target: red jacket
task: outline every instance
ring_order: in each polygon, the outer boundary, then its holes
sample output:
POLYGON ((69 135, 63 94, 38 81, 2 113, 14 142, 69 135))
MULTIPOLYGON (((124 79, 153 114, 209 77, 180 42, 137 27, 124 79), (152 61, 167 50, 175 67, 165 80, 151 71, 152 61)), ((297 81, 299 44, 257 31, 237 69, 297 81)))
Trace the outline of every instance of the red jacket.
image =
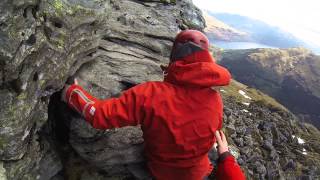
MULTIPOLYGON (((84 116, 87 121, 95 128, 100 129, 107 129, 128 126, 141 125, 145 144, 145 152, 148 162, 148 166, 152 174, 156 179, 165 180, 178 180, 182 179, 199 180, 208 175, 212 170, 212 166, 208 158, 208 152, 215 141, 214 132, 222 127, 223 106, 220 94, 210 87, 227 85, 231 77, 228 71, 224 68, 216 64, 208 51, 201 51, 188 56, 183 59, 170 64, 168 68, 168 73, 163 82, 149 82, 138 85, 126 91, 118 98, 113 98, 105 100, 99 100, 91 96, 78 85, 73 85, 67 89, 66 98, 68 104, 84 116)), ((218 174, 227 168, 227 172, 234 172, 241 173, 238 177, 244 177, 238 165, 234 166, 235 163, 232 157, 222 162, 218 167, 218 174)))

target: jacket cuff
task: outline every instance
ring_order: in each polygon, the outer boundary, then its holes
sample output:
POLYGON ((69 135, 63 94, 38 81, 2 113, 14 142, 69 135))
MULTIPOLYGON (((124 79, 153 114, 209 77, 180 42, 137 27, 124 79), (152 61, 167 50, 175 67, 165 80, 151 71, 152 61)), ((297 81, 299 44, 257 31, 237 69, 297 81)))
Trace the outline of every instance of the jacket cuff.
POLYGON ((75 84, 73 84, 67 89, 65 95, 65 99, 68 105, 73 109, 83 116, 86 120, 89 119, 91 119, 95 112, 95 108, 94 106, 97 101, 97 99, 92 96, 87 92, 80 86, 75 84))
POLYGON ((78 87, 79 88, 81 88, 81 86, 74 84, 72 85, 68 85, 68 87, 64 93, 63 101, 64 100, 68 105, 70 100, 70 95, 73 90, 78 87))
POLYGON ((223 153, 219 156, 218 160, 218 164, 219 163, 223 162, 226 158, 231 156, 232 157, 233 157, 231 153, 228 151, 227 151, 223 153))

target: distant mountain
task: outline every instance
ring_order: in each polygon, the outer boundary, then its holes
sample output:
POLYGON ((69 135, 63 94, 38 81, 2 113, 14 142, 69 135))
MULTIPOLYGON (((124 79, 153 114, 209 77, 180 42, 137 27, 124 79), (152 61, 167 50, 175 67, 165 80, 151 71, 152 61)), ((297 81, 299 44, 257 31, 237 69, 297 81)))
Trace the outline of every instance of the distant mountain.
POLYGON ((242 39, 241 41, 255 42, 275 47, 282 48, 298 47, 302 46, 307 47, 305 43, 301 40, 289 33, 284 31, 278 27, 272 26, 264 22, 247 17, 244 16, 225 13, 216 13, 208 12, 209 15, 214 17, 228 25, 242 32, 247 33, 248 37, 242 39))
POLYGON ((301 118, 312 123, 320 128, 320 56, 315 55, 306 49, 300 48, 292 48, 290 49, 262 49, 240 50, 233 50, 225 51, 222 55, 221 64, 227 67, 231 72, 236 80, 260 90, 276 99, 301 118))
POLYGON ((211 39, 225 41, 240 41, 244 39, 248 38, 248 34, 244 32, 242 32, 234 28, 233 28, 205 12, 203 12, 203 16, 206 22, 206 26, 205 31, 209 38, 211 39))

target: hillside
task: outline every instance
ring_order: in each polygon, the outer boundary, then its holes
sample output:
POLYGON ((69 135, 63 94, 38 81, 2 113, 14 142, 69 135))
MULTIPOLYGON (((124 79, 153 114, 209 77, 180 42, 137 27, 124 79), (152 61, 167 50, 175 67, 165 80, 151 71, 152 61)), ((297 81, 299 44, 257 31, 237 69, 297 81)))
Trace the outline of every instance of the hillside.
POLYGON ((272 98, 255 89, 246 86, 234 80, 230 86, 219 89, 224 99, 224 125, 233 153, 237 158, 238 162, 244 170, 248 179, 314 179, 320 176, 320 132, 312 125, 302 123, 292 114, 276 101, 272 98))
POLYGON ((224 13, 208 13, 213 16, 219 20, 232 27, 247 34, 247 38, 241 41, 254 42, 274 47, 283 48, 287 48, 304 46, 307 47, 305 43, 291 34, 277 27, 268 24, 259 20, 253 19, 252 18, 239 15, 224 13))
POLYGON ((214 17, 209 15, 208 13, 204 12, 203 15, 204 18, 206 23, 205 33, 207 34, 209 38, 213 40, 230 41, 239 41, 247 37, 247 34, 243 32, 237 30, 227 25, 221 21, 220 21, 214 17))
POLYGON ((234 50, 226 51, 223 53, 221 63, 230 69, 235 79, 252 87, 257 88, 275 98, 302 119, 310 122, 319 127, 320 127, 320 115, 319 111, 320 103, 320 56, 316 56, 306 49, 296 48, 291 49, 283 49, 279 50, 273 49, 234 50))

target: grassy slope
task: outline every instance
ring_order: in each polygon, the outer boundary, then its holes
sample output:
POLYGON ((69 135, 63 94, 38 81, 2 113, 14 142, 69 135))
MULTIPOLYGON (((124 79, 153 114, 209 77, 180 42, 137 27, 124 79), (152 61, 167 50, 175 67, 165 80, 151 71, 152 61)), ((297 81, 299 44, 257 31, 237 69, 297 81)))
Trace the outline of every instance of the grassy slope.
POLYGON ((279 109, 286 111, 288 111, 287 108, 286 108, 274 99, 271 97, 265 94, 260 91, 253 88, 251 88, 235 80, 232 80, 229 86, 223 87, 220 90, 222 95, 225 96, 230 96, 234 98, 235 100, 236 101, 240 103, 250 103, 252 102, 261 103, 265 105, 270 106, 274 108, 279 109), (251 100, 245 97, 239 93, 239 89, 247 93, 245 94, 251 98, 253 98, 251 100))

